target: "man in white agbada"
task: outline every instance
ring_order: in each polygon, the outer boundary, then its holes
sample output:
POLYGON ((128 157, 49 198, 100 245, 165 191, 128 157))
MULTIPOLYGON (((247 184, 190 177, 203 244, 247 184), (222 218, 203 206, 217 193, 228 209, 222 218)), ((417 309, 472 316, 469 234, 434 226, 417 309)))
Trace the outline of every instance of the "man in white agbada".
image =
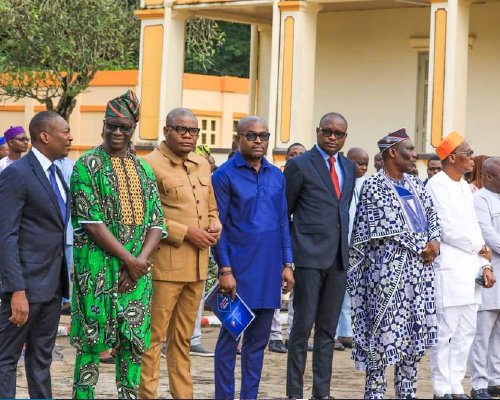
MULTIPOLYGON (((471 377, 472 397, 478 399, 490 399, 492 395, 500 395, 500 293, 499 284, 490 289, 482 289, 482 302, 477 315, 477 326, 476 333, 469 356, 469 368, 471 377)), ((486 245, 492 249, 492 268, 500 268, 500 157, 487 159, 484 163, 482 169, 483 183, 484 187, 474 194, 474 203, 477 216, 486 245)))
POLYGON ((480 286, 474 281, 478 275, 483 277, 485 287, 492 287, 495 281, 491 268, 491 250, 486 246, 479 226, 474 208, 472 194, 468 184, 463 178, 464 173, 472 171, 473 166, 472 151, 469 145, 460 134, 452 131, 435 150, 442 161, 443 170, 434 176, 428 183, 426 187, 433 199, 442 227, 440 256, 435 260, 436 276, 436 308, 438 323, 438 344, 433 348, 431 358, 431 376, 434 392, 434 398, 469 398, 464 392, 462 381, 465 375, 468 354, 475 334, 478 305, 481 301, 480 286))

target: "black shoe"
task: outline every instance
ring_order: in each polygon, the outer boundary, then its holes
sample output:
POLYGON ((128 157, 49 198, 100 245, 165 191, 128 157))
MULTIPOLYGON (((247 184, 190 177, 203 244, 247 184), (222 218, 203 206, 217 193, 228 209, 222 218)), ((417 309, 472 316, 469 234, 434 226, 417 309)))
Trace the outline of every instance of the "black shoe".
POLYGON ((287 353, 287 349, 284 344, 281 340, 270 340, 268 346, 269 351, 279 353, 287 353))
POLYGON ((453 399, 452 395, 447 393, 442 396, 438 396, 434 395, 433 398, 434 399, 453 399))
POLYGON ((495 396, 500 396, 500 385, 496 385, 498 386, 488 386, 488 391, 490 395, 495 396))
POLYGON ((344 351, 345 349, 344 345, 337 340, 335 340, 334 346, 334 350, 339 351, 344 351))
POLYGON ((324 400, 335 399, 335 398, 329 395, 327 396, 322 396, 316 397, 318 396, 313 396, 312 395, 311 400, 324 400))
POLYGON ((476 389, 478 390, 472 389, 471 391, 471 395, 472 399, 487 399, 485 400, 491 399, 491 396, 489 392, 488 393, 488 389, 484 388, 485 389, 476 389))
POLYGON ((64 303, 63 303, 61 307, 61 315, 71 315, 71 304, 68 302, 64 303))
POLYGON ((464 394, 451 394, 451 398, 454 399, 470 399, 470 397, 468 395, 464 394))
POLYGON ((337 341, 341 343, 344 347, 348 348, 352 348, 353 346, 353 338, 351 337, 345 337, 339 336, 338 338, 337 336, 337 341))

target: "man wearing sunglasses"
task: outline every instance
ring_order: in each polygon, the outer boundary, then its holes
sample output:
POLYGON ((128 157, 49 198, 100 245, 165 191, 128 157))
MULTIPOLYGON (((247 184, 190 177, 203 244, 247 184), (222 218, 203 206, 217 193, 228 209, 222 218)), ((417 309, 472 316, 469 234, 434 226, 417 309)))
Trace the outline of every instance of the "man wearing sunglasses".
MULTIPOLYGON (((294 286, 292 257, 285 192, 285 180, 280 170, 268 162, 265 157, 270 139, 267 123, 260 117, 253 115, 240 120, 237 127, 238 150, 232 158, 218 168, 213 175, 213 182, 220 213, 223 230, 220 242, 214 249, 214 255, 219 267, 219 281, 221 292, 240 296, 253 311, 256 317, 244 332, 241 353, 241 384, 240 399, 257 399, 265 348, 269 338, 274 311, 281 303, 281 292, 289 292, 294 286)), ((234 371, 238 344, 225 327, 221 328, 215 351, 215 399, 227 399, 235 398, 235 384, 234 371)))
POLYGON ((28 150, 29 139, 23 127, 21 126, 12 126, 4 132, 4 140, 8 147, 8 156, 1 159, 0 162, 0 175, 3 170, 14 162, 21 158, 22 154, 28 150))
POLYGON ((433 176, 425 186, 431 195, 442 227, 440 254, 436 259, 436 287, 437 345, 433 348, 431 358, 431 375, 435 398, 469 398, 464 392, 462 381, 465 375, 467 358, 475 335, 478 306, 481 302, 480 286, 476 282, 477 276, 481 277, 486 288, 493 287, 495 280, 491 265, 492 253, 483 238, 474 207, 472 193, 468 184, 463 178, 464 173, 472 171, 474 164, 471 147, 459 133, 453 131, 436 147, 436 152, 442 162, 442 171, 433 176))
POLYGON ((313 383, 312 394, 313 398, 329 398, 335 334, 346 286, 346 272, 348 264, 348 247, 349 209, 355 181, 355 164, 339 153, 345 142, 347 135, 347 122, 341 114, 331 112, 323 116, 316 131, 317 144, 302 156, 290 159, 284 172, 286 180, 288 211, 293 217, 291 228, 293 254, 295 263, 294 318, 288 348, 287 383, 287 396, 297 398, 303 398, 303 377, 306 365, 307 343, 313 324, 315 325, 313 356, 313 383))
POLYGON ((209 247, 214 245, 219 239, 221 229, 217 207, 211 181, 211 169, 205 158, 194 152, 199 135, 198 121, 191 110, 184 108, 175 108, 168 113, 163 131, 165 139, 158 148, 143 158, 152 167, 158 184, 168 235, 167 239, 162 240, 152 259, 154 265, 153 274, 153 294, 151 312, 151 324, 152 328, 151 347, 144 355, 141 373, 140 398, 158 398, 157 388, 159 378, 161 345, 166 335, 167 347, 166 357, 168 370, 170 391, 173 398, 193 398, 193 387, 190 360, 190 341, 194 328, 198 310, 208 273, 209 247))

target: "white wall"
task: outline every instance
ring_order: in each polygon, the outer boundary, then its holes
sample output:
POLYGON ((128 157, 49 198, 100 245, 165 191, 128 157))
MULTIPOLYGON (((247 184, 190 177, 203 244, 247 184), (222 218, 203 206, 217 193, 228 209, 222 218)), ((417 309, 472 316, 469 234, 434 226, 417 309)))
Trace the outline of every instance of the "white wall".
MULTIPOLYGON (((414 37, 428 37, 430 20, 430 8, 408 8, 404 9, 353 11, 323 13, 319 15, 316 60, 316 79, 314 112, 316 125, 322 115, 331 111, 339 112, 345 116, 349 125, 349 134, 344 150, 354 146, 364 147, 372 157, 377 151, 376 143, 385 133, 405 127, 410 136, 414 135, 416 116, 416 100, 418 53, 411 48, 409 38, 414 37)), ((311 127, 311 136, 303 139, 306 145, 311 145, 315 140, 313 127, 311 127)))

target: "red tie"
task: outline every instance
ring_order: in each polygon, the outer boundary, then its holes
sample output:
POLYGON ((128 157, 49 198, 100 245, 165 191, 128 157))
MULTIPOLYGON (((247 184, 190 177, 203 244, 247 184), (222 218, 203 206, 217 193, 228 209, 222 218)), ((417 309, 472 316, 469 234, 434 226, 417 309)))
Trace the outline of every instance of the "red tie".
POLYGON ((334 155, 329 158, 330 169, 330 173, 332 180, 338 199, 340 199, 341 191, 338 177, 337 173, 335 169, 335 160, 336 162, 334 155))

